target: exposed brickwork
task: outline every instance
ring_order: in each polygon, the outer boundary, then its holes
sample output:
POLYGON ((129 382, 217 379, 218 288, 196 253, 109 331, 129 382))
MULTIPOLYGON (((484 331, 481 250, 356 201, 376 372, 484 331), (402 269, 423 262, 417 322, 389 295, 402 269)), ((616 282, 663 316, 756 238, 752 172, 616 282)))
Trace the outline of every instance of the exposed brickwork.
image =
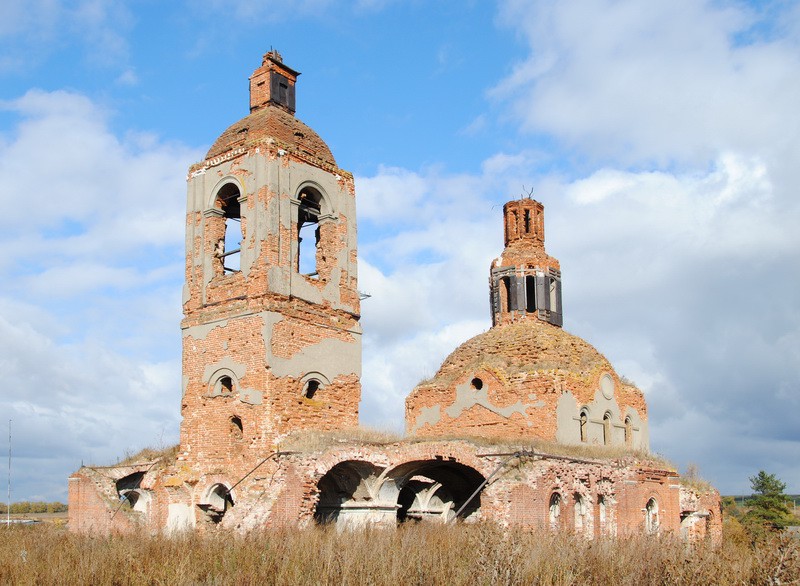
POLYGON ((149 520, 138 512, 132 511, 130 506, 120 501, 115 482, 128 474, 145 469, 149 464, 137 467, 130 466, 98 468, 84 467, 69 477, 68 486, 69 518, 69 526, 71 530, 77 532, 107 534, 114 532, 128 532, 145 524, 149 524, 149 520))
POLYGON ((558 405, 566 391, 572 395, 576 409, 593 401, 600 387, 600 380, 603 375, 611 376, 615 384, 615 399, 624 419, 629 409, 633 409, 646 421, 647 411, 643 395, 636 387, 623 383, 605 357, 583 340, 559 328, 538 320, 527 321, 494 327, 464 343, 446 359, 434 378, 417 386, 406 400, 406 425, 409 432, 424 435, 452 436, 462 433, 491 437, 534 437, 551 441, 558 441, 558 405), (474 378, 480 379, 491 405, 498 411, 520 408, 507 416, 478 405, 460 412, 452 407, 457 403, 458 388, 466 389, 462 393, 477 393, 470 384, 474 378), (439 407, 439 421, 418 425, 426 410, 439 407))
POLYGON ((299 73, 289 68, 283 64, 282 56, 277 51, 273 50, 264 55, 261 67, 255 70, 250 79, 250 112, 269 106, 282 108, 293 114, 294 110, 293 101, 294 89, 299 73), (271 79, 277 76, 276 80, 271 79), (287 94, 293 97, 289 98, 287 94))
POLYGON ((256 146, 278 147, 289 151, 302 153, 334 166, 336 162, 329 148, 316 132, 291 114, 281 109, 268 107, 256 111, 225 130, 208 151, 205 159, 212 159, 238 148, 250 149, 256 146))
POLYGON ((354 181, 352 175, 338 168, 331 153, 319 136, 293 116, 296 72, 285 66, 277 52, 270 52, 251 78, 251 114, 224 131, 202 162, 189 168, 183 332, 183 380, 181 439, 176 461, 146 461, 109 468, 83 467, 69 479, 70 528, 75 531, 104 533, 141 529, 153 532, 240 530, 334 521, 342 527, 393 526, 402 521, 494 520, 499 523, 572 531, 590 537, 646 532, 679 532, 689 540, 721 538, 719 494, 680 485, 676 473, 643 456, 588 460, 521 451, 535 438, 562 444, 603 444, 647 450, 647 410, 641 391, 619 378, 607 360, 589 344, 561 329, 560 264, 544 250, 543 206, 529 198, 510 202, 504 207, 505 251, 491 266, 493 328, 461 345, 445 361, 435 377, 414 389, 406 401, 406 427, 420 437, 394 443, 326 437, 358 425, 361 359, 360 301, 358 292, 354 181), (313 270, 301 275, 301 239, 313 239, 313 270), (444 436, 492 437, 503 441, 487 444, 474 440, 436 439, 444 436), (227 242, 228 231, 241 227, 241 243, 227 242))

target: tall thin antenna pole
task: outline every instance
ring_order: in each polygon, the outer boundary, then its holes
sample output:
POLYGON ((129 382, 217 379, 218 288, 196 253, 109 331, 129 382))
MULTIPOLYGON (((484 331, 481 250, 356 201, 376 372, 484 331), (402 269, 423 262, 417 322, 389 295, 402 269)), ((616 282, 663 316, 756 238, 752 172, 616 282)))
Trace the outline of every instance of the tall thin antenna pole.
POLYGON ((9 436, 8 459, 8 485, 7 508, 7 528, 10 528, 10 518, 11 496, 11 429, 12 419, 9 419, 9 436))

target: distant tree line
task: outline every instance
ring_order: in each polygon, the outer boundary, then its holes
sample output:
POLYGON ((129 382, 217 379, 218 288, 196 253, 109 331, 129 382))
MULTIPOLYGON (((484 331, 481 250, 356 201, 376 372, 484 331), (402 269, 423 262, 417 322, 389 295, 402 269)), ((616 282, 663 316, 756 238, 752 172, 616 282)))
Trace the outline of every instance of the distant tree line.
MULTIPOLYGON (((10 514, 53 513, 65 512, 69 509, 66 504, 58 502, 23 501, 10 504, 10 514)), ((8 507, 5 502, 0 505, 0 514, 8 514, 8 507)))

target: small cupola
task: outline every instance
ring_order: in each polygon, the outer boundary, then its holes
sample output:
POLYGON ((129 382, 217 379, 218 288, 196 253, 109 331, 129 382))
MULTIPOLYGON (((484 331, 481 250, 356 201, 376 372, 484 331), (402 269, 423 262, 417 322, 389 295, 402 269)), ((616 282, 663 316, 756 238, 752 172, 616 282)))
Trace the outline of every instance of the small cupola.
POLYGON ((262 65, 256 69, 250 78, 250 109, 251 113, 269 106, 276 106, 292 114, 295 114, 295 84, 300 73, 293 70, 283 64, 282 55, 276 50, 271 50, 263 56, 262 65))
POLYGON ((544 205, 530 198, 523 198, 507 202, 503 209, 505 250, 492 264, 490 271, 490 293, 493 325, 500 325, 530 318, 535 318, 560 327, 562 323, 561 271, 558 260, 546 253, 544 245, 544 205))

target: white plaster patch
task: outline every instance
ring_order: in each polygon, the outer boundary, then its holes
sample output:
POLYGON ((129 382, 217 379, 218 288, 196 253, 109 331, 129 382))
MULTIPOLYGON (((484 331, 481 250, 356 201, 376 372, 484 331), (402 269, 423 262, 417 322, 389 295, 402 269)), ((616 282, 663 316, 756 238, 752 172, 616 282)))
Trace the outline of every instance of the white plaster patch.
POLYGON ((194 528, 194 516, 191 508, 188 504, 182 503, 170 503, 168 506, 168 517, 166 527, 167 532, 171 534, 185 531, 194 528))
POLYGON ((263 393, 259 391, 252 389, 240 389, 239 394, 239 399, 244 403, 255 405, 259 405, 262 404, 263 398, 263 393))
POLYGON ((457 418, 461 413, 476 405, 481 406, 488 410, 505 418, 509 418, 514 413, 519 413, 526 417, 526 410, 527 406, 520 401, 512 405, 505 407, 498 407, 492 404, 488 397, 488 387, 486 386, 480 390, 474 389, 470 384, 464 384, 456 387, 456 400, 446 409, 446 413, 453 419, 457 418))
POLYGON ((422 407, 419 414, 416 419, 412 433, 414 433, 427 424, 433 426, 441 420, 441 408, 439 404, 429 407, 422 407))
POLYGON ((217 327, 224 327, 228 325, 228 320, 221 320, 221 321, 198 325, 187 328, 183 331, 183 337, 192 337, 197 340, 204 340, 210 331, 217 327))
POLYGON ((322 373, 331 381, 341 375, 354 374, 360 377, 361 371, 361 355, 360 332, 350 332, 355 339, 349 342, 328 338, 304 348, 288 359, 277 357, 272 353, 272 332, 275 325, 283 319, 281 315, 273 312, 262 312, 260 315, 264 323, 262 333, 266 350, 266 361, 275 376, 300 378, 309 372, 314 371, 322 373))

